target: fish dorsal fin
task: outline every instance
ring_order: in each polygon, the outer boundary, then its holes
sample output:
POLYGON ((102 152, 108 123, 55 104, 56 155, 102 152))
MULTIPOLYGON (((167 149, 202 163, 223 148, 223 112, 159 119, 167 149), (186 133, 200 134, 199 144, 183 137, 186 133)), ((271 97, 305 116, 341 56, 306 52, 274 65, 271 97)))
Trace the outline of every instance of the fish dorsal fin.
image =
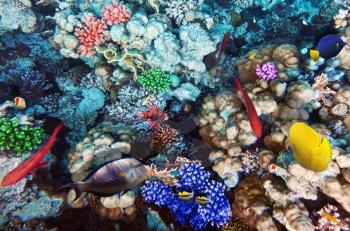
POLYGON ((332 159, 332 151, 331 144, 329 142, 327 137, 324 137, 320 145, 320 150, 321 154, 325 161, 327 161, 327 165, 332 159))

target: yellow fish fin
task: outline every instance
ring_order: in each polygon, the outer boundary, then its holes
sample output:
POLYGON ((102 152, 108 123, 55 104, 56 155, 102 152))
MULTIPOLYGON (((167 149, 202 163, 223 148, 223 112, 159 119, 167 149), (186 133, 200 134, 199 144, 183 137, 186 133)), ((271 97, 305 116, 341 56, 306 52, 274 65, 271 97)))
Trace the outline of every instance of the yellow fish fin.
POLYGON ((339 49, 339 43, 336 43, 336 47, 338 51, 339 49))
POLYGON ((294 157, 300 165, 306 168, 310 169, 313 153, 313 148, 319 147, 320 143, 320 135, 310 127, 303 123, 299 122, 294 124, 293 125, 290 129, 289 135, 290 145, 293 152, 294 157))
POLYGON ((255 55, 250 55, 249 58, 250 60, 254 60, 255 59, 255 55))
POLYGON ((316 62, 319 58, 319 51, 315 50, 310 50, 310 56, 312 60, 316 62))
POLYGON ((322 141, 319 148, 317 149, 318 153, 315 153, 317 158, 317 161, 314 162, 318 164, 314 167, 314 171, 324 171, 328 166, 332 159, 332 151, 331 146, 326 136, 322 141))

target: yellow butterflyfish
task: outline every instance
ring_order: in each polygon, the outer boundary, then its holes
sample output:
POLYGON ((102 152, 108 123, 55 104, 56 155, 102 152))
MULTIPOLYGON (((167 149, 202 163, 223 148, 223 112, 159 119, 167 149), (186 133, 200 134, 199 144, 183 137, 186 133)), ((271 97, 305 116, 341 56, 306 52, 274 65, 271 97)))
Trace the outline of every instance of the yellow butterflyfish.
POLYGON ((324 171, 328 166, 331 161, 332 157, 331 152, 331 146, 326 136, 321 141, 321 135, 309 126, 301 122, 297 122, 290 127, 289 136, 290 146, 292 150, 294 157, 299 164, 303 167, 317 172, 324 171))

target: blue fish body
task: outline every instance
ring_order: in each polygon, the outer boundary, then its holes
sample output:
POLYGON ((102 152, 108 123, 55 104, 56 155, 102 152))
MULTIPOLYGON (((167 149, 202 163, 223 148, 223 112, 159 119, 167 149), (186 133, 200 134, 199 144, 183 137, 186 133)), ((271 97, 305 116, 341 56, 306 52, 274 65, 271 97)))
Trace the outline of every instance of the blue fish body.
POLYGON ((317 46, 317 48, 321 57, 327 59, 332 58, 338 55, 342 49, 346 44, 341 38, 336 35, 326 35, 320 40, 317 46))

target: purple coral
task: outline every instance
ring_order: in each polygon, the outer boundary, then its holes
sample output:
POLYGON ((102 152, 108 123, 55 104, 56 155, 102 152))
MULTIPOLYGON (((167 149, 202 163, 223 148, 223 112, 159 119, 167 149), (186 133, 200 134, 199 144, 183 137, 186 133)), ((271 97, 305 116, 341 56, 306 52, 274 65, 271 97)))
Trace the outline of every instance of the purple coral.
POLYGON ((278 71, 276 67, 273 63, 267 63, 260 65, 261 64, 257 64, 256 69, 256 73, 259 78, 265 80, 273 80, 277 78, 278 71))

